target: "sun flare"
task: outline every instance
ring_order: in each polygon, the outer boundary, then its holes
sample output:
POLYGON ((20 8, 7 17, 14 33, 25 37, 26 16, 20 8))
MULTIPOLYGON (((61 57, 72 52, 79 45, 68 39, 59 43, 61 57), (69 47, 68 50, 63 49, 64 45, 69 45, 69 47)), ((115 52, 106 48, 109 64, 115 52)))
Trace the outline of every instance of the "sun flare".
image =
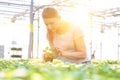
POLYGON ((62 19, 73 23, 78 24, 84 26, 82 25, 86 26, 89 26, 90 18, 89 13, 88 15, 88 10, 86 8, 82 7, 78 7, 74 8, 70 8, 72 9, 61 14, 62 19))

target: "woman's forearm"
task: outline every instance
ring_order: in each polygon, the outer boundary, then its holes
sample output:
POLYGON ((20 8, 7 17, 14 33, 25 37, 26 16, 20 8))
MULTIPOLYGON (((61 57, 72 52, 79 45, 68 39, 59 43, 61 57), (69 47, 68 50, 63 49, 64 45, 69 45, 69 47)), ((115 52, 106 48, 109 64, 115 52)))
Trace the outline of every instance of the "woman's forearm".
POLYGON ((75 59, 75 60, 79 59, 83 59, 86 58, 86 53, 73 51, 63 51, 61 52, 62 56, 63 56, 70 59, 75 59))

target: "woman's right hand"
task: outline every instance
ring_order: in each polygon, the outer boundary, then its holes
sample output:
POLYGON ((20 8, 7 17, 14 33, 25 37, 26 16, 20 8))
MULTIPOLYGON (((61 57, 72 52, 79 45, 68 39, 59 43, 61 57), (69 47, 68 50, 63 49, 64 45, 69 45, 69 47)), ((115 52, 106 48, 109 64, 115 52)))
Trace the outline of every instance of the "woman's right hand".
POLYGON ((54 47, 54 49, 57 55, 61 56, 62 54, 62 48, 54 47))

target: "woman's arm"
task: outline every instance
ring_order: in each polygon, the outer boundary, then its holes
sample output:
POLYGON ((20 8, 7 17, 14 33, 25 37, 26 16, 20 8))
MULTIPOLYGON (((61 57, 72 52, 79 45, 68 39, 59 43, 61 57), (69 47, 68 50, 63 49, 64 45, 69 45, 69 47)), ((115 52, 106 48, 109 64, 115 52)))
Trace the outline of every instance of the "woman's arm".
POLYGON ((52 32, 48 31, 46 36, 49 43, 49 45, 51 49, 54 53, 58 55, 59 52, 58 51, 54 46, 53 41, 53 37, 52 32))
POLYGON ((74 44, 75 48, 75 50, 73 51, 69 50, 65 50, 59 49, 59 51, 61 54, 63 56, 70 59, 82 59, 86 58, 86 49, 85 45, 84 38, 85 37, 81 36, 80 37, 75 39, 74 42, 75 46, 74 44))

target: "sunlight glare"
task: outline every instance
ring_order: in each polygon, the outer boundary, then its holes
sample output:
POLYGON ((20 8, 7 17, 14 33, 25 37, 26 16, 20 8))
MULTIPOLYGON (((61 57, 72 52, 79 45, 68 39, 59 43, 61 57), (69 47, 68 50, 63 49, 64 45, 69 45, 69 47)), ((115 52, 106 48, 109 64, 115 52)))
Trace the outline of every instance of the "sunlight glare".
POLYGON ((61 14, 63 20, 64 20, 77 24, 81 25, 88 26, 90 21, 90 16, 89 18, 88 12, 86 8, 82 7, 78 6, 80 7, 73 8, 72 7, 70 11, 66 11, 65 13, 61 14))

